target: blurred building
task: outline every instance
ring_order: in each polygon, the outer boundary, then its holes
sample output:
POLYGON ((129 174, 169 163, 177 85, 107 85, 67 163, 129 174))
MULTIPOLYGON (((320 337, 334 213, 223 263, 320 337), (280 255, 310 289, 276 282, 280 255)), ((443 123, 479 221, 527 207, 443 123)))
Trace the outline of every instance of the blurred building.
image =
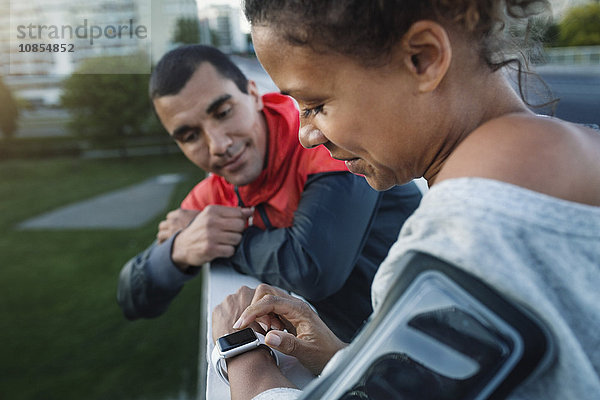
POLYGON ((152 60, 154 64, 168 51, 177 45, 173 40, 179 19, 193 19, 198 20, 198 7, 195 0, 151 0, 152 6, 152 60))
MULTIPOLYGON (((37 105, 58 105, 61 91, 60 83, 65 77, 77 70, 87 60, 97 57, 142 55, 142 61, 132 73, 150 73, 151 65, 173 46, 173 36, 178 18, 198 18, 196 0, 32 0, 28 1, 14 0, 0 0, 0 74, 18 97, 37 105), (68 51, 55 51, 62 46, 68 51)), ((89 73, 121 73, 117 67, 112 70, 87 71, 89 73)))
POLYGON ((150 0, 124 0, 120 1, 108 0, 42 0, 32 1, 2 0, 3 11, 0 15, 0 25, 5 31, 0 40, 0 51, 3 55, 2 63, 0 71, 4 74, 20 76, 39 75, 69 75, 86 59, 101 56, 129 55, 139 52, 150 53, 151 30, 150 15, 150 0))
POLYGON ((203 43, 209 43, 217 47, 222 51, 226 53, 243 53, 248 51, 249 46, 247 33, 242 30, 242 22, 244 18, 239 6, 234 6, 226 4, 201 4, 199 8, 199 14, 203 43), (208 41, 206 36, 211 36, 208 41))

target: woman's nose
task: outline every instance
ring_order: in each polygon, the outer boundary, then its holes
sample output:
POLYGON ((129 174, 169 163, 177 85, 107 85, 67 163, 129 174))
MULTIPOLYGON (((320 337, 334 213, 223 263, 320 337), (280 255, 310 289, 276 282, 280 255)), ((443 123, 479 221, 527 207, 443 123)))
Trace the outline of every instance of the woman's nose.
POLYGON ((299 131, 299 140, 303 147, 308 148, 312 148, 317 146, 328 142, 328 140, 323 133, 312 124, 308 124, 302 126, 299 131))

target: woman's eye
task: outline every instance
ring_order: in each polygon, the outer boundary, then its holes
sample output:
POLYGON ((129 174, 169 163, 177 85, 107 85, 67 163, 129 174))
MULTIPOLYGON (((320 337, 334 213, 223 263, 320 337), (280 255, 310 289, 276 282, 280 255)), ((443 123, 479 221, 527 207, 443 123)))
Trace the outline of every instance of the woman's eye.
POLYGON ((302 111, 302 117, 304 118, 308 118, 312 116, 315 116, 323 111, 323 109, 324 105, 320 105, 312 108, 304 108, 302 111))
POLYGON ((181 142, 186 143, 195 141, 198 137, 198 132, 196 131, 191 131, 185 135, 182 139, 181 142))

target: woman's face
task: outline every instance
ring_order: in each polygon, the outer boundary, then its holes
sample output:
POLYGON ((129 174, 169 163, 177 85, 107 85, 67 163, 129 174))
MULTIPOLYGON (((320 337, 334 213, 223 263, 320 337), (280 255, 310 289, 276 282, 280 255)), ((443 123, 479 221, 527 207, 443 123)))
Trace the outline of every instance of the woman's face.
POLYGON ((402 184, 423 175, 432 159, 430 146, 426 146, 426 136, 417 122, 424 119, 418 112, 417 90, 409 74, 396 64, 367 68, 348 57, 332 53, 318 53, 306 46, 293 46, 278 37, 276 32, 267 27, 258 26, 253 28, 253 37, 255 49, 262 64, 280 90, 296 99, 299 104, 301 121, 300 140, 305 147, 312 147, 322 144, 329 150, 333 158, 345 160, 349 170, 356 174, 364 175, 370 185, 377 190, 385 190, 396 184, 402 184))

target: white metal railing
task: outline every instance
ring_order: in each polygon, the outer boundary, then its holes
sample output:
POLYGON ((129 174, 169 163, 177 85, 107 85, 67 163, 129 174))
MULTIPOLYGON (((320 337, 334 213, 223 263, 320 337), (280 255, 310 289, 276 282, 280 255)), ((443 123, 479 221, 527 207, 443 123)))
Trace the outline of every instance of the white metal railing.
POLYGON ((547 64, 560 65, 600 65, 600 46, 579 46, 577 47, 547 48, 544 50, 545 56, 545 61, 547 64))

